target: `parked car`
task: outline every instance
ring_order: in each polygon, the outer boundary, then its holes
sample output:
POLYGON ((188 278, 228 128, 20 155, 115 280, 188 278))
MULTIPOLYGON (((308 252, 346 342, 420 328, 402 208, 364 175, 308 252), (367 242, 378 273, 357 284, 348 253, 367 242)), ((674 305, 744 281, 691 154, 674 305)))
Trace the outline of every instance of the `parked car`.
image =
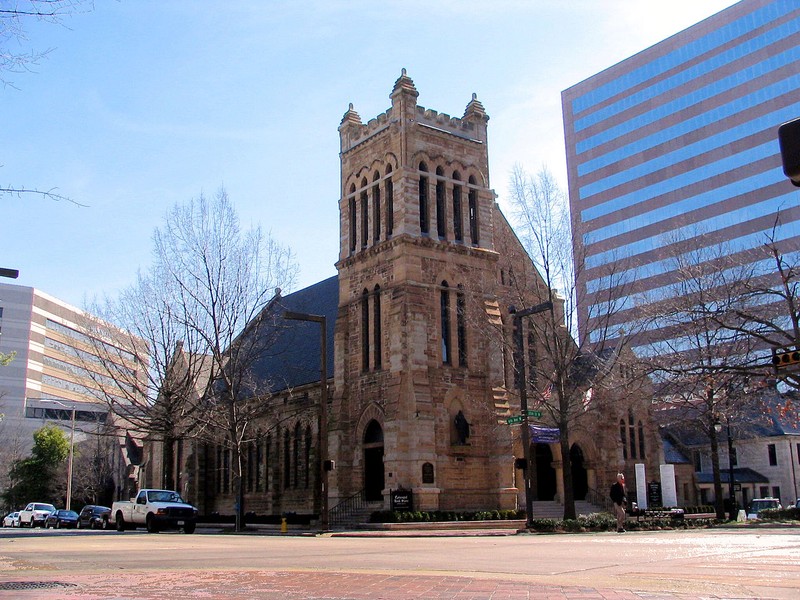
POLYGON ((76 528, 78 521, 78 513, 71 510, 60 509, 52 512, 46 517, 44 527, 48 528, 52 527, 57 528, 76 528))
POLYGON ((57 509, 52 504, 32 502, 19 512, 20 527, 28 527, 43 526, 48 515, 57 509))
POLYGON ((19 516, 19 512, 15 511, 10 513, 4 517, 2 527, 19 527, 20 525, 19 516))
POLYGON ((99 505, 85 505, 80 513, 77 526, 80 528, 101 529, 109 529, 109 516, 112 508, 99 505))
POLYGON ((747 519, 758 519, 760 512, 766 509, 778 509, 782 508, 777 498, 762 498, 752 500, 747 512, 747 519))

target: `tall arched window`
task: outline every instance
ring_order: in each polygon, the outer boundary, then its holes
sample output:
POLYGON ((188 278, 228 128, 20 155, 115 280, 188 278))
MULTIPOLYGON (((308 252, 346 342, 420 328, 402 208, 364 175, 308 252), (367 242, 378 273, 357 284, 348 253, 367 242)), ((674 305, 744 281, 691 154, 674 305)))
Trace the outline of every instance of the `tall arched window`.
POLYGON ((453 189, 452 201, 453 207, 453 222, 454 236, 455 240, 460 242, 463 241, 463 229, 462 206, 462 187, 460 183, 461 177, 457 170, 453 175, 453 179, 456 180, 453 189))
POLYGON ((445 198, 445 191, 444 172, 441 167, 437 167, 436 172, 436 206, 437 234, 440 239, 446 239, 445 198))
POLYGON ((283 451, 283 477, 284 489, 288 489, 291 484, 291 463, 290 440, 290 433, 288 429, 284 430, 283 451))
POLYGON ((369 329, 369 318, 368 291, 364 289, 361 296, 361 324, 362 328, 361 332, 362 348, 362 371, 369 371, 370 340, 369 329))
POLYGON ((636 459, 637 457, 636 439, 634 421, 634 416, 632 410, 629 410, 628 414, 629 434, 629 441, 630 455, 632 459, 636 459))
POLYGON ((362 190, 360 195, 361 223, 361 243, 362 249, 366 247, 368 243, 368 197, 366 188, 367 186, 367 179, 362 179, 362 190))
POLYGON ((386 224, 386 232, 387 238, 391 236, 393 232, 393 183, 391 178, 392 168, 391 166, 387 166, 386 172, 387 178, 385 184, 385 188, 386 224))
POLYGON ((380 369, 382 365, 382 360, 381 313, 381 290, 379 285, 376 285, 374 289, 373 308, 373 335, 374 357, 373 361, 375 369, 380 369))
POLYGON ((443 281, 440 296, 441 339, 442 360, 443 364, 452 364, 452 354, 450 326, 450 296, 449 287, 446 281, 443 281))
POLYGON ((355 192, 356 190, 354 183, 350 190, 351 197, 349 199, 349 210, 350 238, 350 252, 352 253, 355 251, 357 242, 356 240, 357 232, 357 216, 355 192))
POLYGON ((373 243, 377 243, 381 237, 381 221, 380 214, 381 216, 380 203, 380 190, 379 183, 380 175, 377 171, 374 173, 372 190, 373 202, 373 243))
POLYGON ((312 434, 311 427, 307 425, 305 433, 305 442, 303 462, 304 464, 304 486, 307 490, 311 484, 311 475, 312 471, 311 464, 312 434))
POLYGON ((255 470, 255 491, 259 492, 263 491, 263 475, 264 471, 263 452, 263 439, 259 436, 255 444, 256 467, 255 470))
MULTIPOLYGON (((427 175, 421 175, 419 179, 419 205, 420 227, 420 232, 424 235, 429 233, 428 182, 428 178, 427 175)), ((427 167, 423 161, 419 166, 419 170, 423 172, 427 172, 427 167)))
POLYGON ((467 362, 466 315, 466 304, 465 295, 463 290, 463 286, 459 285, 456 297, 457 340, 458 352, 458 362, 460 367, 467 367, 467 362))
POLYGON ((265 447, 265 454, 264 461, 265 465, 264 474, 264 490, 269 493, 270 491, 270 477, 271 459, 272 437, 273 436, 269 435, 266 440, 265 447))
POLYGON ((479 243, 479 233, 478 212, 477 191, 475 187, 476 183, 474 176, 470 176, 468 182, 470 186, 468 196, 469 224, 470 230, 471 244, 477 246, 479 243))
POLYGON ((294 429, 293 442, 292 473, 293 487, 298 488, 300 484, 299 472, 300 468, 301 460, 300 450, 302 441, 301 432, 301 427, 299 423, 297 423, 294 429))
POLYGON ((628 458, 628 451, 626 431, 626 425, 624 419, 620 419, 619 423, 620 435, 620 441, 622 446, 623 454, 623 458, 626 459, 628 458))
POLYGON ((246 469, 247 477, 247 492, 254 492, 256 467, 255 452, 255 444, 250 442, 247 446, 247 471, 246 469))
POLYGON ((643 424, 641 420, 638 423, 638 435, 639 459, 645 459, 645 444, 643 424))

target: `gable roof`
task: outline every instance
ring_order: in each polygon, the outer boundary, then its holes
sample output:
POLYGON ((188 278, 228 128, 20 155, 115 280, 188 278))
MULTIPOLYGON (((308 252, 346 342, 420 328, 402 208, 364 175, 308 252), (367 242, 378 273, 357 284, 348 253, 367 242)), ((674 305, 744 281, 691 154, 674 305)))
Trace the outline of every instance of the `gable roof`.
POLYGON ((257 389, 273 392, 277 392, 299 386, 320 382, 320 325, 316 322, 285 319, 283 315, 287 311, 323 316, 326 318, 327 351, 326 360, 326 373, 329 380, 334 374, 334 334, 339 298, 338 276, 334 276, 278 299, 272 306, 270 324, 258 334, 270 337, 269 351, 253 363, 252 374, 257 383, 257 389))

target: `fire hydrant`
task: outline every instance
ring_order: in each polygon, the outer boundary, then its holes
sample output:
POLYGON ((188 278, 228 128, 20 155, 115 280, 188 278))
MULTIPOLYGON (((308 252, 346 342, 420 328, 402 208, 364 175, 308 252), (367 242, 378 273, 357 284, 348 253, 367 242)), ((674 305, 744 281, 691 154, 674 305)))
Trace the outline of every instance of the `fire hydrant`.
POLYGON ((282 517, 281 524, 281 532, 282 534, 286 534, 288 532, 288 528, 287 521, 286 517, 282 517))

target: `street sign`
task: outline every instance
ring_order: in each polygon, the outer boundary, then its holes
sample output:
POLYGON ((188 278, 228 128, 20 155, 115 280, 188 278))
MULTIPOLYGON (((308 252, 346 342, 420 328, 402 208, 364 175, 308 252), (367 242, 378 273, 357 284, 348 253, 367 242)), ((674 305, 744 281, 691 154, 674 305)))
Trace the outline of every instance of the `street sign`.
POLYGON ((513 417, 508 417, 506 420, 507 424, 511 425, 516 424, 521 424, 524 420, 523 416, 511 416, 513 417))
POLYGON ((527 410, 527 416, 531 417, 540 418, 542 415, 541 411, 535 410, 527 410))

